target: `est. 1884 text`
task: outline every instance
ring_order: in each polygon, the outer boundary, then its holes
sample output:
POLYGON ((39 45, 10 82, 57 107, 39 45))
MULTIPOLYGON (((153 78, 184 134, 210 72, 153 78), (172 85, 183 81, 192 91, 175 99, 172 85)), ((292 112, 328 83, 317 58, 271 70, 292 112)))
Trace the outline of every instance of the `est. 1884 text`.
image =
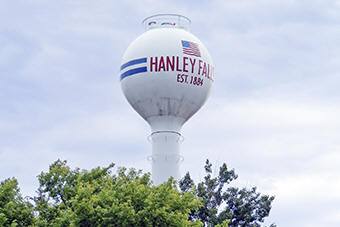
POLYGON ((177 82, 182 83, 190 84, 198 86, 202 86, 203 84, 203 79, 195 76, 190 76, 189 78, 189 75, 185 74, 178 74, 177 77, 177 82))

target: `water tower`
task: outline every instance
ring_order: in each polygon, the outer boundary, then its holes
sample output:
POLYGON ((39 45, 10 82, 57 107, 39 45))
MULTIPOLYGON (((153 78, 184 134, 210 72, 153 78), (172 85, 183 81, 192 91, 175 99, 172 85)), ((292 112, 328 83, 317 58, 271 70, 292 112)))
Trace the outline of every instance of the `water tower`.
POLYGON ((120 71, 121 86, 124 94, 128 101, 134 109, 138 113, 148 122, 151 128, 152 156, 152 177, 154 184, 158 185, 168 180, 170 175, 179 180, 179 166, 181 158, 179 151, 179 145, 181 138, 180 132, 184 123, 200 109, 207 99, 214 79, 214 68, 212 60, 207 50, 200 40, 189 32, 190 20, 184 16, 172 14, 161 14, 146 18, 143 22, 145 32, 130 44, 123 56, 120 71))

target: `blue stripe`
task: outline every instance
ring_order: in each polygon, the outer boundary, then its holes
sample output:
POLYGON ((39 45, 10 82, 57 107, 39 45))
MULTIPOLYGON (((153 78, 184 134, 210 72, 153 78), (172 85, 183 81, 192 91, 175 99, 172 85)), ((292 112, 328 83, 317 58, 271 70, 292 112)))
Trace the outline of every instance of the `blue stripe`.
POLYGON ((127 67, 133 65, 147 62, 147 58, 142 58, 138 59, 132 60, 126 63, 125 63, 122 65, 121 66, 120 70, 122 70, 127 67))
POLYGON ((138 73, 147 72, 147 67, 139 67, 141 68, 137 68, 129 70, 123 73, 122 73, 120 78, 121 80, 124 79, 124 78, 138 73))

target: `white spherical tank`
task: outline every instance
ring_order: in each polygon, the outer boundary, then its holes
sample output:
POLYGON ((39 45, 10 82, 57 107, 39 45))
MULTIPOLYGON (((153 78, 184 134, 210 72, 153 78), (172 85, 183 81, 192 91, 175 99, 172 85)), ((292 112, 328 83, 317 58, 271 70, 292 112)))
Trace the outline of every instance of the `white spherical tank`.
POLYGON ((131 106, 150 124, 152 132, 151 137, 153 145, 152 164, 152 177, 155 184, 159 184, 165 181, 171 176, 178 180, 179 176, 179 144, 181 127, 191 116, 197 112, 207 99, 213 82, 214 68, 211 58, 207 50, 200 40, 188 31, 190 24, 190 20, 184 16, 169 14, 150 16, 143 21, 146 31, 130 44, 123 56, 120 72, 121 86, 124 94, 131 106))

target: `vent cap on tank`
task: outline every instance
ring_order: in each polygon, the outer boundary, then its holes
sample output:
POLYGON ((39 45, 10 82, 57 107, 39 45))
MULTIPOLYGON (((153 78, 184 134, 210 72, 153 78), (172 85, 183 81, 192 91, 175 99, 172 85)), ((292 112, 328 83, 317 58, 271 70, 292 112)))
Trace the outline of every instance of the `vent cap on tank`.
POLYGON ((156 28, 160 28, 164 27, 169 28, 171 27, 183 29, 188 31, 190 30, 191 20, 188 18, 184 16, 175 14, 158 14, 145 18, 142 23, 144 27, 145 31, 156 28))

